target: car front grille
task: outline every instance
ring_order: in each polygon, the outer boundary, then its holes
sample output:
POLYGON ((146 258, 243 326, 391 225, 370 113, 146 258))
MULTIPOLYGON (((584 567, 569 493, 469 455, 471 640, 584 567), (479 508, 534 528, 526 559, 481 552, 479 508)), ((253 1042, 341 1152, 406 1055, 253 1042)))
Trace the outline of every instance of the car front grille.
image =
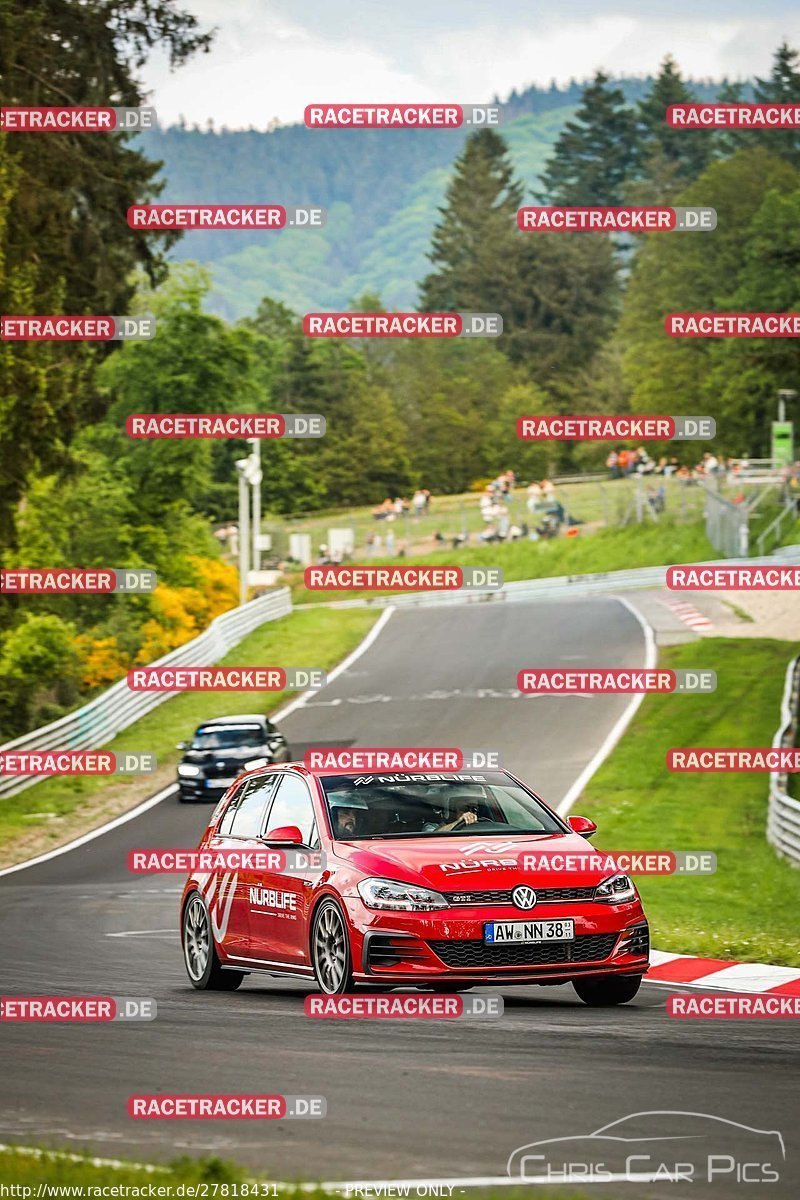
POLYGON ((485 943, 479 940, 435 940, 428 943, 436 955, 449 967, 492 967, 554 965, 600 961, 610 957, 618 937, 616 933, 577 936, 573 941, 537 943, 485 943))
POLYGON ((635 927, 630 933, 630 939, 629 943, 625 948, 625 952, 633 955, 642 956, 649 956, 649 926, 645 923, 635 927))
MULTIPOLYGON (((471 891, 443 893, 451 905, 496 906, 513 906, 512 889, 471 891)), ((555 903, 569 901, 591 901, 594 895, 594 887, 587 887, 536 888, 537 906, 542 903, 555 903)))
POLYGON ((386 968, 405 963, 424 962, 429 959, 422 944, 415 938, 406 938, 396 935, 373 933, 368 938, 365 957, 367 969, 376 968, 386 968))

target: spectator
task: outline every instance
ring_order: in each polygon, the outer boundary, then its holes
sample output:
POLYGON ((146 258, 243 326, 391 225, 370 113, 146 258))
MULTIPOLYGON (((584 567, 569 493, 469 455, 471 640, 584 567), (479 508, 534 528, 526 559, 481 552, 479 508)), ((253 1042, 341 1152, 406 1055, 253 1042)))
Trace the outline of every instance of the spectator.
POLYGON ((628 449, 623 448, 618 451, 618 466, 621 477, 628 474, 630 463, 630 455, 628 449))
POLYGON ((493 519, 494 502, 492 493, 488 487, 480 498, 479 503, 482 518, 485 524, 489 522, 493 519))
POLYGON ((534 481, 527 487, 527 509, 529 513, 534 513, 538 510, 542 497, 542 491, 538 482, 534 481))
POLYGON ((619 467, 619 456, 617 450, 611 450, 606 460, 606 465, 609 471, 609 475, 611 479, 618 479, 620 474, 619 467))
POLYGON ((552 482, 546 479, 541 482, 542 495, 545 502, 548 504, 553 502, 555 498, 555 488, 552 482))
POLYGON ((414 493, 412 501, 415 519, 419 520, 423 514, 426 506, 426 498, 424 492, 418 488, 414 493))

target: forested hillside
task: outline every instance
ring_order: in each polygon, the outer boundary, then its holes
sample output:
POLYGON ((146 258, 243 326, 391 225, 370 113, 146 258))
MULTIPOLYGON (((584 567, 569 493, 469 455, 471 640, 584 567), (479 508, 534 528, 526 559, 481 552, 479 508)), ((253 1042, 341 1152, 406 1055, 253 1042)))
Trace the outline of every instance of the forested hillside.
MULTIPOLYGON (((419 281, 427 271, 426 253, 453 163, 462 149, 468 130, 353 130, 309 130, 297 124, 270 131, 210 129, 175 126, 142 134, 141 145, 148 158, 163 161, 164 201, 232 203, 254 201, 320 205, 328 209, 328 226, 320 231, 286 230, 277 235, 243 232, 220 237, 216 231, 187 233, 173 253, 175 258, 201 261, 212 269, 213 287, 208 303, 211 310, 231 320, 253 313, 265 293, 298 311, 343 307, 365 292, 377 293, 388 307, 414 307, 419 281)), ((537 185, 558 134, 573 115, 585 85, 574 82, 564 88, 530 88, 503 103, 505 122, 501 127, 517 176, 526 188, 526 199, 537 185)), ((653 81, 646 79, 613 80, 630 104, 639 101, 653 81)), ((692 86, 699 99, 712 98, 722 85, 702 82, 692 86)))

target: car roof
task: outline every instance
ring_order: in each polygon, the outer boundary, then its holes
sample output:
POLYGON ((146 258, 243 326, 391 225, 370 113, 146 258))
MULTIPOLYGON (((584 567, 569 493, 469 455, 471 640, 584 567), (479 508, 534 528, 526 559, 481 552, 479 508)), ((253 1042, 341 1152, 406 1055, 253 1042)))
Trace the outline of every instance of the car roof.
POLYGON ((244 722, 264 724, 268 719, 262 714, 240 714, 238 715, 213 718, 200 722, 198 729, 211 726, 224 725, 237 725, 244 722))
MULTIPOLYGON (((378 776, 399 774, 424 778, 434 776, 438 780, 446 779, 450 776, 454 777, 458 783, 470 782, 471 780, 457 777, 478 773, 487 774, 484 770, 471 771, 466 768, 458 771, 444 770, 439 771, 423 770, 385 771, 358 771, 351 767, 337 767, 331 768, 309 767, 301 760, 288 762, 272 763, 247 773, 249 775, 260 775, 290 769, 307 776, 317 778, 333 776, 356 776, 361 777, 369 775, 378 776)), ((515 782, 519 782, 513 774, 504 768, 491 768, 490 773, 504 775, 515 782)))

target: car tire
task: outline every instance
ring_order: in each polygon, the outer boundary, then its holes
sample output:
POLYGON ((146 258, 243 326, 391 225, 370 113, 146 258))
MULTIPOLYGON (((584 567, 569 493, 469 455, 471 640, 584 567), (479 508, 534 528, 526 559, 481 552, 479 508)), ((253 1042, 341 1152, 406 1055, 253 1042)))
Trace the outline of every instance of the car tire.
POLYGON ((330 897, 321 902, 314 915, 311 932, 310 945, 311 959, 317 984, 323 993, 333 995, 343 994, 351 990, 353 982, 351 950, 346 920, 338 903, 330 897))
POLYGON ((178 801, 185 804, 190 802, 190 798, 181 791, 179 789, 178 797, 178 801))
POLYGON ((198 990, 216 990, 229 991, 237 989, 245 978, 245 973, 223 968, 217 953, 213 937, 208 909, 200 892, 192 892, 185 903, 181 925, 181 940, 185 967, 192 986, 198 990))
POLYGON ((614 1006, 628 1002, 634 998, 638 992, 642 981, 642 975, 623 976, 619 975, 606 976, 573 980, 573 987, 580 999, 589 1006, 598 1007, 614 1006))

